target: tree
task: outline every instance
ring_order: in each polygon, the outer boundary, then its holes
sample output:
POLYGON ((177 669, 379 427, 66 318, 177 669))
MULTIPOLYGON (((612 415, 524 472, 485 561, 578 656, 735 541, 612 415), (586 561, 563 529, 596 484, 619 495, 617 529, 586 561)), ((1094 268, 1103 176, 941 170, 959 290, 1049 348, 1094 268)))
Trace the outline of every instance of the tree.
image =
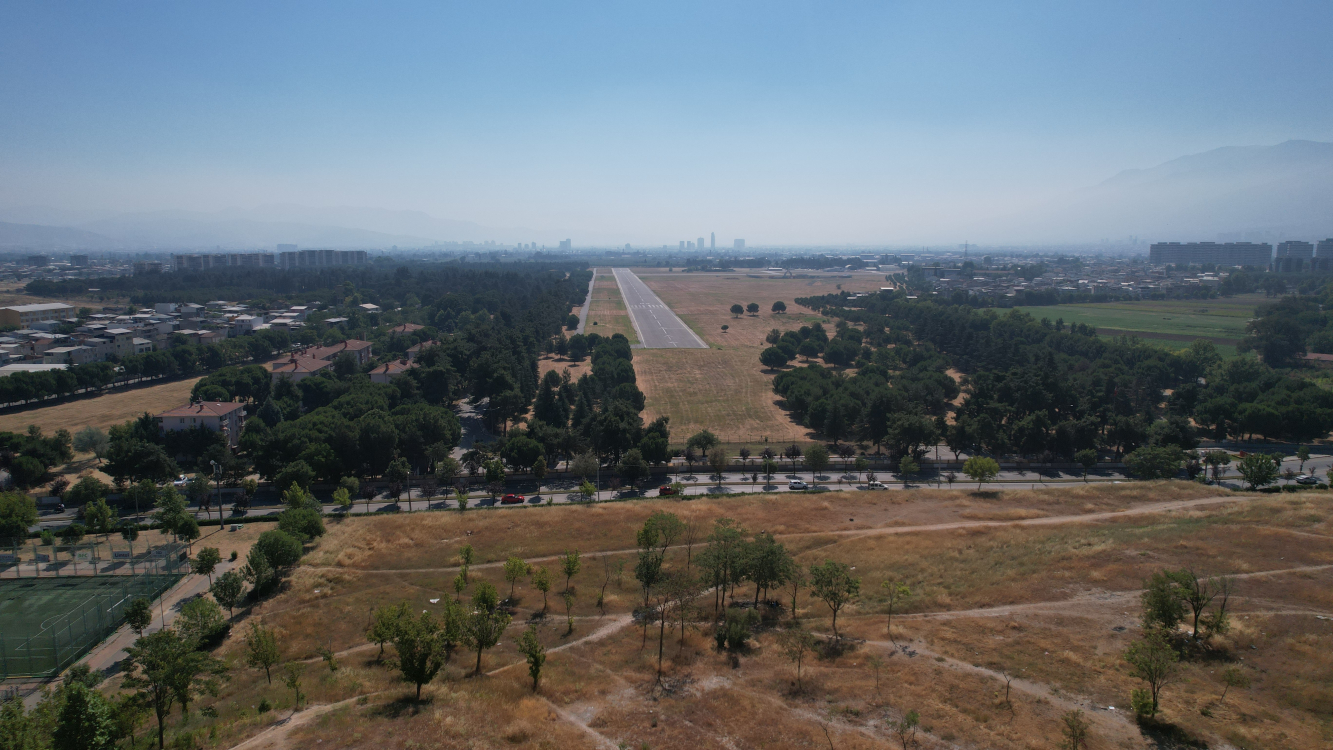
POLYGON ((891 641, 896 644, 896 640, 892 639, 891 620, 895 607, 905 604, 912 596, 911 588, 904 582, 886 580, 881 583, 888 603, 888 611, 886 619, 886 629, 891 641))
POLYGON ((561 593, 561 597, 566 608, 567 620, 567 628, 566 635, 572 633, 574 628, 574 619, 572 613, 572 609, 576 596, 574 590, 567 590, 561 593))
POLYGON ((732 304, 729 310, 733 317, 738 318, 744 314, 745 310, 743 306, 739 304, 732 304))
POLYGON ((286 465, 272 480, 275 487, 289 487, 293 484, 297 484, 304 490, 308 490, 314 478, 314 471, 304 460, 296 460, 286 465))
POLYGON ((761 592, 766 596, 769 590, 783 586, 797 569, 796 563, 784 546, 776 541, 770 532, 760 532, 741 551, 741 574, 756 586, 754 603, 756 607, 761 599, 761 592))
POLYGON ((244 579, 237 571, 227 571, 218 577, 211 587, 210 591, 219 605, 227 608, 230 617, 234 617, 234 607, 239 601, 243 591, 244 579))
MULTIPOLYGON (((1214 578, 1201 579, 1188 567, 1168 574, 1176 584, 1175 591, 1177 596, 1192 615, 1192 637, 1197 641, 1199 637, 1201 620, 1206 626, 1209 620, 1204 614, 1208 607, 1219 595, 1229 597, 1230 583, 1227 578, 1218 579, 1214 578)), ((1221 615, 1225 619, 1225 604, 1221 615)))
POLYGON ((89 426, 82 429, 74 434, 72 444, 74 450, 81 453, 93 453, 100 464, 109 447, 109 439, 106 432, 96 427, 89 426))
POLYGON ((1235 687, 1243 689, 1249 687, 1251 683, 1249 676, 1238 666, 1229 666, 1222 671, 1221 680, 1225 686, 1222 694, 1219 699, 1219 703, 1224 700, 1227 693, 1230 687, 1235 687))
POLYGON ((115 529, 119 521, 116 511, 108 505, 104 498, 98 498, 84 507, 84 519, 90 531, 97 534, 103 534, 106 538, 115 529))
POLYGON ((63 704, 60 708, 55 729, 52 736, 52 750, 112 750, 116 744, 115 739, 116 735, 112 707, 100 693, 79 682, 75 682, 63 689, 63 704))
POLYGON ((802 663, 806 655, 813 651, 816 642, 812 633, 798 626, 781 631, 778 636, 778 646, 785 658, 794 663, 796 670, 798 690, 803 690, 801 671, 802 663))
POLYGON ((518 580, 528 575, 530 568, 529 564, 522 559, 515 556, 510 556, 503 565, 504 579, 511 584, 511 590, 508 600, 513 602, 514 592, 514 588, 518 580))
POLYGON ((599 467, 599 463, 596 455, 591 452, 585 452, 575 456, 570 466, 570 471, 584 481, 597 473, 599 467))
POLYGON ((181 635, 199 646, 207 644, 227 629, 227 625, 223 618, 220 606, 215 601, 202 597, 198 597, 187 602, 182 608, 176 626, 181 635))
POLYGON ((623 479, 633 487, 639 480, 648 474, 649 468, 641 452, 637 447, 627 451, 622 458, 617 468, 618 472, 623 479))
POLYGON ((406 615, 397 621, 393 641, 399 660, 399 668, 406 680, 416 685, 416 700, 420 702, 422 686, 432 681, 445 662, 446 652, 442 638, 441 625, 427 610, 416 616, 406 615))
POLYGON ((141 636, 146 628, 152 623, 152 603, 148 598, 140 597, 131 601, 125 610, 126 623, 137 636, 141 636))
POLYGON ((1145 630, 1160 628, 1167 632, 1174 631, 1183 617, 1184 605, 1178 591, 1179 583, 1170 571, 1161 571, 1151 575, 1145 583, 1141 595, 1142 623, 1145 630))
POLYGON ((280 656, 276 632, 271 629, 265 628, 257 622, 251 622, 249 631, 244 635, 245 658, 246 664, 252 668, 264 669, 268 683, 272 685, 271 674, 271 667, 279 663, 280 656))
POLYGON ((906 713, 903 718, 895 722, 889 722, 890 727, 898 737, 904 750, 909 750, 909 748, 917 744, 916 733, 920 723, 919 713, 914 709, 906 713))
POLYGON ((1088 471, 1096 465, 1098 457, 1096 451, 1092 449, 1085 449, 1076 452, 1074 456, 1076 462, 1082 466, 1083 470, 1083 477, 1086 484, 1088 471))
POLYGON ((527 662, 530 675, 533 681, 533 693, 537 691, 543 665, 546 659, 545 649, 538 636, 535 625, 529 625, 517 642, 518 651, 523 654, 527 662))
POLYGON ((276 573, 272 565, 262 551, 256 547, 252 547, 246 558, 246 564, 242 567, 241 572, 243 579, 251 585, 253 591, 256 596, 268 590, 269 586, 276 580, 276 573))
POLYGON ((383 654, 384 644, 393 641, 397 630, 398 622, 409 615, 406 603, 402 603, 398 605, 382 605, 373 610, 371 624, 367 631, 367 637, 369 641, 378 645, 380 649, 377 658, 382 658, 383 654))
POLYGON ((191 562, 192 573, 198 574, 207 576, 211 587, 213 582, 212 576, 222 559, 220 552, 217 548, 211 547, 203 547, 200 552, 191 562))
POLYGON ((1124 456, 1124 462, 1131 473, 1138 478, 1147 480, 1174 478, 1179 472, 1184 456, 1183 452, 1178 446, 1170 445, 1160 447, 1142 446, 1124 456))
POLYGON ((1304 474, 1304 463, 1308 461, 1310 457, 1310 452, 1307 446, 1301 445, 1297 447, 1296 456, 1299 460, 1300 464, 1299 471, 1304 474))
POLYGON ((166 531, 175 534, 185 525, 187 519, 191 518, 186 502, 172 486, 166 486, 156 493, 154 519, 166 531))
POLYGON ((1141 715, 1154 716, 1159 711, 1161 690, 1175 678, 1178 667, 1178 655, 1167 640, 1166 636, 1161 630, 1151 630, 1146 633, 1142 640, 1132 643, 1125 653, 1123 658, 1131 665, 1131 675, 1148 683, 1147 695, 1142 695, 1143 691, 1136 690, 1137 700, 1132 701, 1136 711, 1141 715))
POLYGON ((805 463, 815 476, 822 474, 829 467, 829 450, 823 445, 819 444, 815 444, 805 451, 805 463))
POLYGON ((352 497, 347 488, 339 487, 334 492, 332 498, 336 506, 345 513, 349 511, 353 502, 352 497))
POLYGON ((462 624, 462 641, 471 648, 476 650, 477 658, 474 676, 480 676, 482 656, 484 651, 498 644, 500 638, 511 619, 509 614, 498 607, 498 594, 493 586, 489 582, 479 581, 472 597, 472 610, 464 618, 462 624))
POLYGON ((302 546, 300 541, 291 535, 281 530, 277 529, 262 532, 252 548, 252 553, 258 551, 275 571, 293 567, 299 562, 302 552, 302 546))
POLYGON ((543 602, 542 613, 544 617, 547 610, 547 596, 551 586, 551 578, 550 573, 546 567, 538 567, 532 573, 531 580, 533 587, 540 591, 543 595, 543 602))
POLYGON ((964 462, 963 471, 968 477, 978 482, 978 491, 983 483, 991 480, 998 476, 1000 468, 998 463, 992 458, 981 456, 971 456, 964 462))
POLYGON ((686 447, 692 449, 698 453, 707 455, 711 449, 720 444, 720 440, 710 430, 703 430, 693 435, 687 440, 686 447))
POLYGON ((822 565, 811 565, 810 570, 811 592, 827 604, 832 612, 832 627, 835 639, 840 637, 836 627, 836 619, 839 611, 847 604, 857 599, 860 592, 860 579, 852 576, 848 565, 827 559, 822 565))
POLYGON ((751 315, 754 316, 758 314, 760 310, 759 304, 754 302, 746 304, 746 312, 751 315))
POLYGON ((0 538, 22 539, 27 537, 29 528, 38 522, 38 513, 35 501, 32 497, 22 493, 12 492, 1 492, 0 497, 0 538))
POLYGON ((789 358, 782 350, 777 347, 768 347, 761 351, 759 358, 761 364, 767 368, 775 370, 785 366, 789 362, 789 358))
POLYGON ((147 704, 151 705, 157 717, 159 749, 165 747, 165 722, 174 703, 180 700, 184 712, 193 694, 211 683, 210 676, 221 673, 225 668, 218 660, 196 649, 191 641, 181 638, 173 629, 164 629, 140 638, 132 645, 126 648, 126 657, 123 663, 125 677, 122 682, 123 689, 137 692, 147 704))
POLYGON ((802 457, 803 453, 801 449, 797 444, 793 443, 783 450, 783 456, 792 462, 792 470, 794 474, 796 471, 796 461, 802 457))
POLYGON ((1251 490, 1271 484, 1277 479, 1279 463, 1267 454, 1257 453, 1251 453, 1240 459, 1237 466, 1239 472, 1251 490))
POLYGON ((771 305, 771 310, 773 313, 780 314, 785 313, 787 307, 783 301, 776 301, 771 305))
MULTIPOLYGON (((409 481, 411 474, 410 466, 405 458, 400 457, 392 460, 388 466, 384 475, 395 494, 399 488, 409 481)), ((407 487, 409 510, 411 510, 411 489, 407 487)), ((490 471, 488 468, 488 480, 490 471)), ((503 476, 503 469, 500 474, 503 476)))
POLYGON ((566 590, 570 589, 571 580, 573 576, 577 575, 581 568, 580 552, 577 550, 567 550, 559 557, 562 571, 566 577, 566 590))
POLYGON ((299 709, 301 703, 304 699, 305 695, 302 690, 301 678, 305 667, 304 663, 294 662, 289 662, 284 665, 284 685, 293 692, 294 701, 293 714, 299 709))
POLYGON ((715 446, 707 452, 707 458, 710 467, 720 483, 723 477, 723 473, 727 467, 729 462, 726 450, 720 446, 715 446))
POLYGON ((899 464, 898 473, 905 479, 920 472, 920 465, 909 455, 901 457, 899 464))
POLYGON ((1065 713, 1062 718, 1062 734, 1064 739, 1060 746, 1062 750, 1087 750, 1090 725, 1086 720, 1081 710, 1074 709, 1065 713))

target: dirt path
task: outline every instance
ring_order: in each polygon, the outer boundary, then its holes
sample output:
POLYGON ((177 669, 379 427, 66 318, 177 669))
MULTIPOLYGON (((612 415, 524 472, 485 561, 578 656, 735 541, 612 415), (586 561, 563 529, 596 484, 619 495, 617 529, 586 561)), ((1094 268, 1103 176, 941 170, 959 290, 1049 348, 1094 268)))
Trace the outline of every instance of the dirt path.
POLYGON ((266 750, 270 748, 288 747, 288 734, 293 730, 303 726, 331 711, 343 706, 351 704, 364 696, 356 696, 334 703, 313 705, 278 722, 256 735, 232 747, 231 750, 266 750))
MULTIPOLYGON (((1216 496, 1190 500, 1150 503, 1124 510, 1050 516, 1026 519, 992 521, 982 520, 959 521, 907 526, 882 526, 866 529, 797 532, 773 535, 778 539, 818 536, 827 537, 857 538, 870 536, 982 528, 1057 525, 1075 523, 1087 523, 1140 515, 1147 515, 1232 502, 1246 502, 1248 498, 1231 496, 1216 496)), ((390 574, 446 573, 459 571, 459 566, 400 569, 363 569, 333 566, 306 566, 306 570, 321 571, 353 572, 367 574, 390 574)), ((589 552, 594 555, 625 555, 638 553, 636 548, 589 552)), ((558 554, 524 559, 529 563, 553 562, 561 558, 558 554)), ((505 563, 498 561, 472 565, 471 569, 501 569, 505 563)), ((676 545, 673 549, 685 549, 685 545, 676 545)))

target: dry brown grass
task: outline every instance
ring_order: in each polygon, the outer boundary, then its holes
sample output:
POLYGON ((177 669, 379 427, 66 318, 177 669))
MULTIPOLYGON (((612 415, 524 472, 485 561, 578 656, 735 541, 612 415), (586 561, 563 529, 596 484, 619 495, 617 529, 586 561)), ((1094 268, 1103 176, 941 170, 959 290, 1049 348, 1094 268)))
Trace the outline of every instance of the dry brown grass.
POLYGON ((849 290, 879 290, 881 276, 840 279, 803 280, 770 278, 750 278, 742 274, 696 274, 646 273, 643 281, 713 348, 706 350, 684 349, 636 351, 634 364, 639 383, 646 396, 645 419, 668 415, 677 442, 700 430, 709 429, 728 443, 762 444, 765 436, 774 443, 810 441, 810 430, 792 421, 778 405, 772 386, 773 373, 758 363, 758 354, 766 345, 763 338, 774 328, 787 331, 818 320, 831 329, 832 322, 794 304, 795 297, 835 293, 839 283, 849 290), (728 310, 733 303, 745 304, 758 302, 761 312, 756 316, 733 317, 728 310), (773 302, 780 299, 788 304, 788 314, 776 315, 770 311, 773 302), (723 324, 730 326, 726 334, 720 330, 723 324))
POLYGON ((592 293, 592 297, 584 333, 596 333, 608 337, 618 333, 625 335, 632 345, 639 341, 627 311, 617 283, 610 269, 598 269, 592 293))
POLYGON ((145 412, 156 413, 188 403, 191 390, 200 378, 189 378, 181 380, 117 391, 92 398, 84 398, 55 405, 22 410, 0 415, 0 431, 23 432, 30 425, 38 425, 48 434, 62 428, 74 432, 86 426, 92 426, 104 429, 138 417, 145 412))
MULTIPOLYGON (((279 594, 249 614, 280 630, 286 657, 311 660, 304 685, 314 703, 348 702, 325 715, 272 734, 273 746, 350 748, 643 746, 692 750, 702 747, 884 747, 891 742, 884 723, 912 708, 922 712, 923 747, 1053 748, 1063 712, 1081 706, 1094 725, 1093 747, 1147 748, 1150 744, 1123 711, 1133 681, 1119 655, 1137 632, 1137 586, 1150 571, 1190 564, 1209 574, 1236 574, 1235 625, 1211 660, 1191 661, 1165 695, 1165 718, 1213 745, 1321 747, 1333 712, 1333 628, 1309 614, 1333 610, 1333 570, 1246 576, 1242 574, 1333 563, 1333 539, 1324 538, 1333 515, 1333 497, 1320 492, 1291 497, 1232 495, 1226 501, 1144 513, 1158 504, 1211 498, 1212 488, 1176 482, 1070 487, 1055 491, 989 492, 927 491, 665 500, 519 510, 402 514, 336 522, 279 594), (639 598, 629 553, 615 556, 630 563, 621 583, 609 583, 605 616, 593 606, 603 578, 596 551, 631 548, 634 527, 654 510, 671 510, 705 528, 721 515, 778 534, 804 565, 830 558, 850 563, 863 580, 863 599, 838 619, 849 646, 840 656, 810 658, 797 692, 792 668, 775 647, 777 619, 759 629, 750 649, 735 658, 712 647, 707 625, 665 633, 666 692, 655 686, 657 632, 620 624, 639 598), (509 591, 495 562, 511 554, 532 559, 575 547, 583 551, 573 634, 566 634, 562 606, 553 594, 550 617, 538 618, 542 597, 524 581, 518 584, 511 637, 485 656, 487 670, 515 665, 482 679, 463 679, 475 657, 459 652, 419 705, 392 668, 392 647, 381 663, 362 633, 374 606, 401 601, 430 610, 430 599, 449 597, 458 547, 473 543, 479 562, 471 574, 509 591), (917 595, 895 623, 895 637, 916 649, 915 657, 890 653, 878 583, 889 575, 910 580, 917 595), (513 639, 530 620, 550 651, 540 693, 533 697, 513 639), (1218 674, 1229 662, 1241 665, 1256 681, 1218 705, 1218 674), (1022 525, 978 526, 963 514, 1031 518, 1022 525), (320 644, 341 652, 339 672, 329 673, 315 657, 320 644), (1000 667, 1016 675, 1012 710, 1002 702, 1000 667), (1046 516, 1101 513, 1097 521, 1039 525, 1046 516), (867 660, 874 653, 886 659, 878 693, 867 660), (972 527, 881 533, 940 523, 970 523, 972 527), (605 637, 581 642, 602 627, 605 637)), ((218 697, 201 701, 219 710, 209 747, 226 747, 264 730, 292 703, 288 690, 265 684, 261 673, 238 666, 218 697), (260 718, 252 707, 266 696, 281 710, 260 718)), ((813 631, 828 630, 828 608, 802 593, 797 612, 813 631)), ((238 634, 220 648, 226 658, 239 657, 238 634)), ((557 562, 535 560, 555 572, 557 562)))

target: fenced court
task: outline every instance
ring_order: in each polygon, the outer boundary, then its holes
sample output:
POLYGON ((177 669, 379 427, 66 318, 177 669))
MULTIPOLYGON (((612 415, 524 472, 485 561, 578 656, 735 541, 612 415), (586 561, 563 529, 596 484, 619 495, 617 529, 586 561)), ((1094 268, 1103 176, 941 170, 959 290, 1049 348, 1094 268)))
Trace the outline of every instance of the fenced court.
MULTIPOLYGON (((123 624, 126 607, 135 599, 144 597, 154 601, 180 579, 189 568, 172 549, 163 553, 146 555, 136 573, 130 573, 128 564, 118 573, 90 574, 98 569, 96 564, 86 565, 79 575, 40 574, 38 566, 22 576, 0 580, 0 678, 54 676, 74 662, 123 624)), ((22 567, 10 564, 12 574, 22 567)))

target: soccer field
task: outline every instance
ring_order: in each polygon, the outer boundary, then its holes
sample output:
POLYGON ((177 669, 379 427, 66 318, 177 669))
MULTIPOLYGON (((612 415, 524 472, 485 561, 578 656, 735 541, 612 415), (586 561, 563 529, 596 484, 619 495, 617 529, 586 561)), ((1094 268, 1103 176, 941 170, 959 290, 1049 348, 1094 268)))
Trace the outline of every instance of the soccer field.
POLYGON ((180 579, 180 575, 156 574, 132 576, 120 575, 8 579, 0 581, 0 673, 3 677, 52 675, 71 664, 123 623, 125 607, 139 596, 154 599, 180 579))

